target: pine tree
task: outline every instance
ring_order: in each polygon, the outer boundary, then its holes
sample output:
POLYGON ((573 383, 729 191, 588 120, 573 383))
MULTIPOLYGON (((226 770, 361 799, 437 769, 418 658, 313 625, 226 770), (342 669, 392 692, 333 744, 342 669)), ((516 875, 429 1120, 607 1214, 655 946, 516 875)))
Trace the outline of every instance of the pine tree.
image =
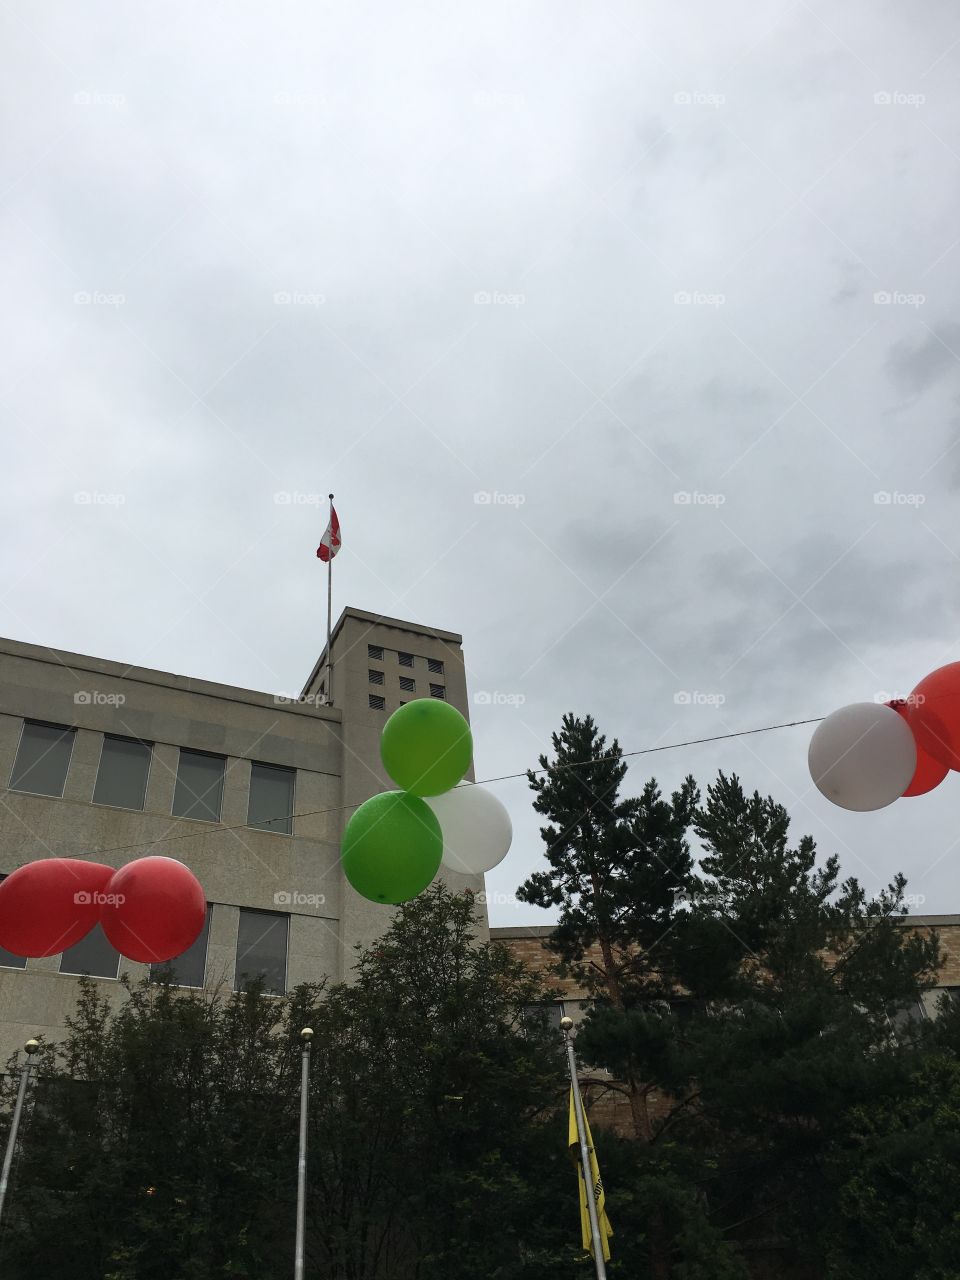
POLYGON ((889 1012, 933 984, 938 958, 938 941, 903 927, 904 877, 871 899, 853 877, 842 881, 837 857, 821 859, 810 836, 791 844, 787 811, 770 797, 745 794, 739 779, 720 774, 702 804, 690 777, 668 802, 651 779, 636 801, 620 794, 626 770, 617 741, 608 746, 592 720, 567 716, 553 739, 554 757, 539 760, 545 775, 529 774, 536 809, 550 820, 542 829, 547 867, 533 874, 518 891, 524 900, 561 910, 553 945, 561 969, 579 975, 597 998, 577 1038, 581 1060, 607 1069, 630 1098, 635 1134, 645 1149, 633 1195, 649 1227, 648 1269, 655 1280, 670 1276, 741 1274, 745 1261, 764 1247, 779 1264, 824 1266, 830 1193, 822 1176, 823 1165, 848 1139, 855 1109, 869 1099, 893 1107, 915 1087, 918 1048, 893 1036, 889 1012), (655 1090, 660 1104, 656 1120, 645 1105, 655 1090), (700 841, 696 866, 688 842, 700 841))
MULTIPOLYGON (((563 717, 561 731, 552 736, 554 759, 538 758, 545 775, 528 772, 536 811, 549 820, 541 830, 549 870, 535 872, 517 891, 520 899, 542 907, 560 907, 560 919, 550 943, 562 962, 562 971, 573 973, 609 1006, 607 1023, 634 1051, 616 1054, 620 1089, 626 1095, 636 1139, 648 1143, 655 1137, 649 1094, 660 1085, 654 1067, 667 1048, 659 1019, 648 1011, 650 1002, 668 994, 673 986, 666 940, 678 922, 689 888, 692 863, 686 835, 700 796, 691 777, 666 801, 652 778, 637 798, 621 798, 620 791, 627 770, 616 738, 609 745, 590 716, 581 719, 569 712, 563 717)), ((653 1275, 659 1280, 669 1274, 664 1228, 657 1210, 651 1230, 653 1275)))

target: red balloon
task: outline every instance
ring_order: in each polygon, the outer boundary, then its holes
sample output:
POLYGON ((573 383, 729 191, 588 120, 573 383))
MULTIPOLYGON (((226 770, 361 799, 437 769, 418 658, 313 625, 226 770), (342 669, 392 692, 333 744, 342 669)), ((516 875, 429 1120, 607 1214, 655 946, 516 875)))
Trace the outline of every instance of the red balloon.
POLYGON ((107 900, 101 912, 101 923, 107 939, 125 957, 138 962, 161 963, 180 955, 190 947, 202 930, 206 914, 206 900, 202 886, 190 870, 177 860, 159 856, 149 856, 132 862, 115 872, 107 887, 107 900))
POLYGON ((905 716, 913 731, 918 745, 936 760, 951 769, 960 770, 960 662, 955 662, 935 670, 921 681, 906 700, 905 716))
MULTIPOLYGON (((912 779, 906 790, 902 793, 903 797, 916 796, 929 792, 941 783, 949 770, 947 765, 940 762, 917 744, 917 766, 912 779)), ((895 710, 910 724, 907 699, 896 699, 885 704, 895 710)))
POLYGON ((18 868, 0 883, 0 945, 13 954, 24 957, 46 957, 68 949, 82 939, 98 921, 105 887, 114 874, 114 868, 73 858, 53 858, 35 861, 18 868))

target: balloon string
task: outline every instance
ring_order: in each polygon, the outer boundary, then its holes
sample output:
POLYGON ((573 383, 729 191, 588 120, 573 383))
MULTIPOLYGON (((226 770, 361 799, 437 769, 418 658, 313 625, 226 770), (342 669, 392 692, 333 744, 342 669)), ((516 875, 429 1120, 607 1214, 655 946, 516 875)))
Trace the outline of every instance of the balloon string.
MULTIPOLYGON (((588 760, 553 765, 543 768, 467 782, 460 785, 486 785, 566 769, 582 768, 608 761, 645 755, 697 745, 705 744, 821 722, 826 717, 815 717, 701 738, 640 749, 634 751, 614 753, 588 760)), ((119 846, 102 847, 76 856, 98 856, 103 854, 124 852, 133 849, 167 845, 176 841, 214 835, 231 831, 249 829, 249 823, 228 825, 217 825, 214 830, 195 831, 119 846)), ((267 821, 275 822, 336 813, 358 808, 364 801, 349 805, 341 805, 275 817, 267 821)))

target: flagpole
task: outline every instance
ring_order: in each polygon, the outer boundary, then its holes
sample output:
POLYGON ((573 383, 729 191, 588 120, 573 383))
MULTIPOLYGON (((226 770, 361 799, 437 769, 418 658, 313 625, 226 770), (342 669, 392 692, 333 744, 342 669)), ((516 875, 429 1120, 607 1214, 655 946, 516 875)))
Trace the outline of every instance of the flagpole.
POLYGON ((333 501, 334 495, 329 493, 330 507, 329 522, 328 526, 331 530, 331 544, 328 557, 327 612, 327 640, 326 701, 327 705, 333 706, 332 689, 332 665, 331 642, 332 620, 332 587, 333 537, 333 501))
POLYGON ((29 1039, 24 1046, 27 1054, 27 1060, 21 1071, 19 1086, 0 1178, 0 1216, 4 1205, 23 1106, 33 1067, 33 1056, 41 1047, 35 1039, 29 1039))
POLYGON ((590 1225, 597 1280, 606 1280, 606 1272, 594 1189, 590 1172, 590 1160, 574 1048, 570 1033, 574 1022, 568 1017, 563 1017, 560 1023, 565 1045, 579 1141, 581 1166, 590 1225))
POLYGON ((310 1027, 304 1027, 300 1034, 302 1045, 299 1144, 297 1192, 296 1238, 294 1280, 303 1280, 304 1268, 305 1200, 306 1182, 307 1116, 310 1054, 311 1041, 314 1033, 310 1027))

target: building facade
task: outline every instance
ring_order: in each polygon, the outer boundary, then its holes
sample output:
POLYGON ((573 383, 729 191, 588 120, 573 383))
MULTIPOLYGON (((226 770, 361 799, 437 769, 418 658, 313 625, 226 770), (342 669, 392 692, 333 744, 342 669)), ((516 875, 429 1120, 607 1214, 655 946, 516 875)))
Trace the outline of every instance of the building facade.
MULTIPOLYGON (((69 856, 118 867, 149 854, 174 857, 186 864, 202 883, 209 903, 206 926, 195 946, 172 964, 176 980, 185 986, 234 988, 257 976, 275 993, 307 981, 348 979, 357 947, 368 944, 388 927, 393 909, 362 899, 343 878, 339 854, 343 826, 357 804, 392 785, 379 760, 379 734, 390 712, 415 697, 444 698, 470 718, 460 635, 453 633, 347 607, 332 634, 332 706, 324 651, 298 698, 244 689, 8 640, 0 640, 0 876, 36 859, 69 856)), ((0 1064, 30 1036, 59 1037, 77 996, 77 975, 87 972, 110 998, 120 1001, 119 976, 145 977, 151 969, 118 956, 98 928, 60 956, 25 960, 0 950, 0 1064)), ((482 879, 441 871, 453 888, 483 890, 482 879)))
MULTIPOLYGON (((490 939, 501 943, 529 969, 544 974, 544 984, 551 999, 544 1009, 551 1023, 559 1028, 560 1017, 570 1016, 576 1025, 583 1019, 590 1004, 590 994, 571 977, 558 977, 552 970, 557 958, 549 947, 552 926, 512 926, 489 929, 490 939)), ((891 1030, 895 1032, 906 1024, 936 1017, 940 1000, 944 994, 960 999, 960 914, 905 916, 903 926, 928 935, 935 930, 940 940, 941 962, 936 985, 917 999, 889 1012, 891 1030)), ((608 1073, 580 1062, 581 1079, 592 1125, 610 1128, 627 1135, 633 1134, 628 1100, 609 1085, 616 1083, 608 1073)), ((654 1091, 648 1097, 649 1110, 654 1119, 668 1115, 673 1102, 654 1091)), ((588 956, 601 962, 598 948, 588 956)))

